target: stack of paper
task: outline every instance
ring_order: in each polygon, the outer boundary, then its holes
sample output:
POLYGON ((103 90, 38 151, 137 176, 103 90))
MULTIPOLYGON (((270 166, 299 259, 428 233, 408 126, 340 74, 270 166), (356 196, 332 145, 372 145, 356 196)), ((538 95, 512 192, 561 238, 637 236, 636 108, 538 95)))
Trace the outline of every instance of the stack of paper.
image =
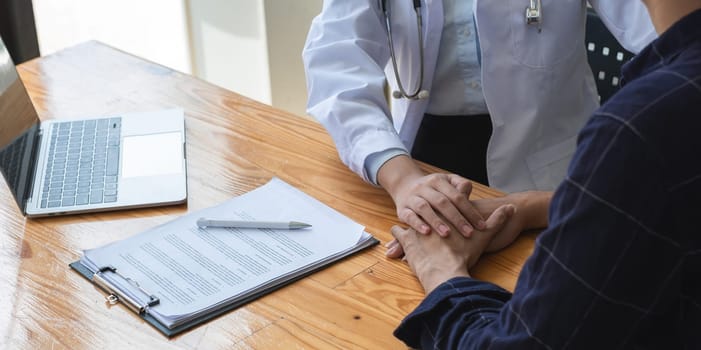
POLYGON ((214 207, 195 212, 124 240, 112 243, 97 249, 86 250, 82 258, 71 266, 93 280, 96 274, 109 285, 108 291, 123 301, 130 298, 140 307, 141 314, 155 326, 168 335, 172 335, 278 288, 354 252, 377 243, 375 239, 364 231, 364 227, 279 179, 273 179, 266 185, 214 207), (224 217, 239 220, 298 221, 309 223, 312 227, 300 230, 224 228, 198 228, 196 222, 199 217, 224 217), (150 296, 157 298, 158 304, 148 307, 150 296))

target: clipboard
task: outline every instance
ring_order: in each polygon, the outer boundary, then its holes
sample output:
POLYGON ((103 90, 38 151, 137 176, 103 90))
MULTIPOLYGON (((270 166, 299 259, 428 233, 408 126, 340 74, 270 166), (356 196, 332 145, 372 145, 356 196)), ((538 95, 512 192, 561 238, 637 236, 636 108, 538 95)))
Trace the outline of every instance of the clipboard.
MULTIPOLYGON (((221 307, 188 322, 171 328, 167 327, 148 313, 148 308, 156 305, 160 302, 157 297, 141 289, 141 293, 149 297, 149 301, 145 303, 140 303, 127 295, 122 290, 103 278, 101 274, 112 273, 119 274, 118 270, 111 266, 101 267, 98 271, 94 272, 84 265, 79 260, 69 264, 72 269, 108 294, 104 297, 111 304, 123 304, 141 318, 169 338, 207 322, 241 306, 312 274, 336 262, 381 242, 375 238, 371 236, 367 240, 335 255, 323 263, 312 267, 300 274, 292 278, 270 286, 246 297, 237 299, 221 307)), ((126 276, 120 276, 126 280, 130 279, 126 276)))

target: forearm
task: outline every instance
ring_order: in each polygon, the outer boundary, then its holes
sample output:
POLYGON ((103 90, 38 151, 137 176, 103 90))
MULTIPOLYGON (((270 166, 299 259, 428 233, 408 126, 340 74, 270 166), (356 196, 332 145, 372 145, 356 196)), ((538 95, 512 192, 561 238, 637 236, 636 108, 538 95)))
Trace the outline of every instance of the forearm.
POLYGON ((523 211, 524 229, 534 229, 547 227, 548 223, 548 210, 553 193, 549 191, 525 191, 508 195, 507 197, 512 197, 517 210, 523 211))
POLYGON ((322 11, 312 22, 302 54, 307 83, 307 113, 321 123, 333 139, 342 162, 366 181, 370 182, 363 164, 370 155, 379 151, 395 148, 405 148, 394 127, 385 95, 386 79, 384 69, 389 59, 389 55, 381 12, 375 1, 355 1, 351 6, 346 0, 326 0, 322 11), (359 28, 356 23, 364 23, 359 28), (347 12, 350 5, 353 11, 347 12))

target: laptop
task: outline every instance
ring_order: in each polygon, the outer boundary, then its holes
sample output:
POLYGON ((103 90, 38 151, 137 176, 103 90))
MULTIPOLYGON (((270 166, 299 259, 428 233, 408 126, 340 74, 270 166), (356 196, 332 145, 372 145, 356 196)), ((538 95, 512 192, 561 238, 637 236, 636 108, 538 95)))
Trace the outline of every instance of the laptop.
POLYGON ((40 121, 5 45, 0 38, 0 170, 21 211, 29 217, 82 213, 183 203, 187 198, 184 117, 182 109, 172 109, 143 113, 134 113, 70 120, 54 120, 40 121))

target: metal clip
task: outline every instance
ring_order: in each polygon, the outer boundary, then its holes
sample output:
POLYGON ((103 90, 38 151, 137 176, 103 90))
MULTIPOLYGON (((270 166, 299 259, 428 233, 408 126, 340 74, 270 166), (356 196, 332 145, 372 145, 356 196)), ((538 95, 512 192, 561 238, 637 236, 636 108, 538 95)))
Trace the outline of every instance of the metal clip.
POLYGON ((116 304, 120 301, 136 313, 140 315, 145 311, 147 307, 151 307, 159 304, 160 300, 154 295, 141 288, 137 282, 120 274, 113 266, 100 267, 97 272, 93 274, 92 281, 107 293, 106 300, 112 305, 116 304), (112 273, 120 277, 132 286, 136 287, 140 292, 149 297, 149 300, 146 304, 142 305, 136 300, 125 293, 120 292, 114 285, 103 277, 106 272, 112 273))
POLYGON ((526 23, 529 25, 537 25, 539 33, 542 30, 542 25, 541 0, 530 0, 530 6, 526 7, 526 14, 525 12, 526 23))

